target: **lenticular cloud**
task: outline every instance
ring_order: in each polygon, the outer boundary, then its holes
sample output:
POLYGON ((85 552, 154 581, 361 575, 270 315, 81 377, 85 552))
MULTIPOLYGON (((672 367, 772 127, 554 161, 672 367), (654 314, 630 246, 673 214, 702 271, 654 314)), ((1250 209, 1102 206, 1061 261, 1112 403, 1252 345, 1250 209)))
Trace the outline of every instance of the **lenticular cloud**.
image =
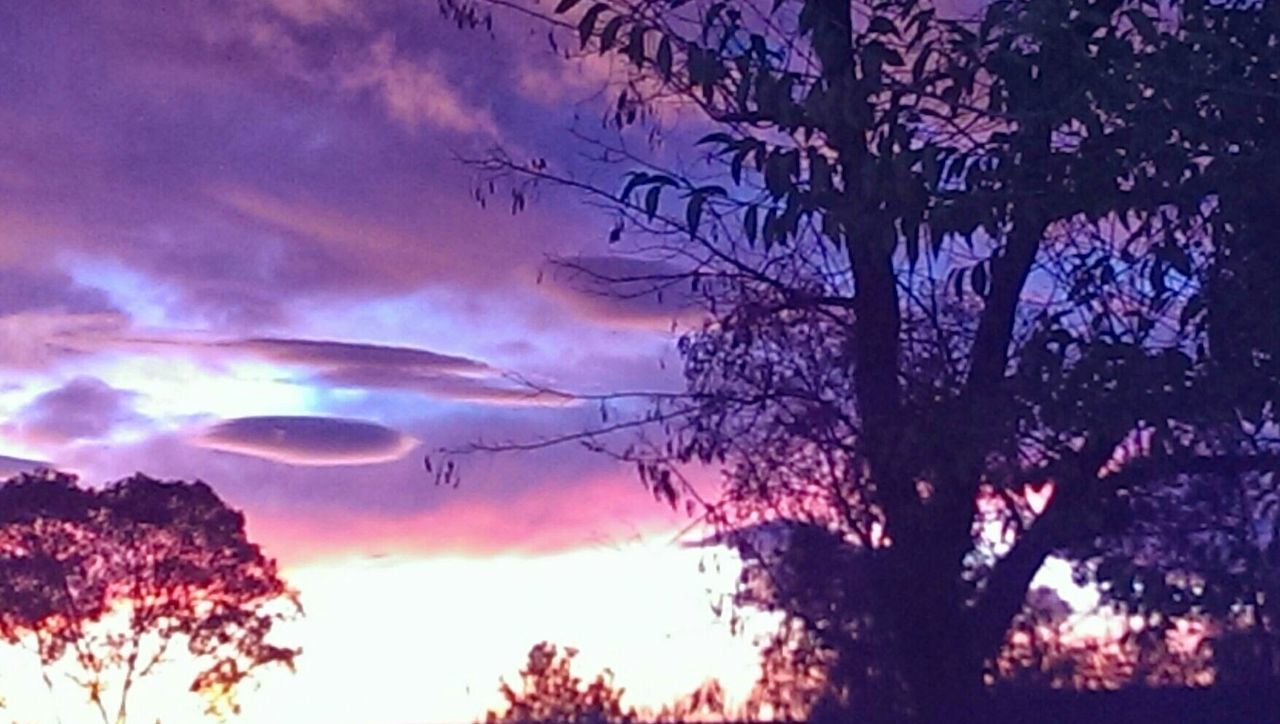
POLYGON ((193 442, 202 447, 253 456, 295 465, 351 465, 384 462, 400 458, 418 443, 415 439, 399 431, 371 422, 340 418, 293 416, 268 416, 231 419, 215 424, 196 437, 193 442))

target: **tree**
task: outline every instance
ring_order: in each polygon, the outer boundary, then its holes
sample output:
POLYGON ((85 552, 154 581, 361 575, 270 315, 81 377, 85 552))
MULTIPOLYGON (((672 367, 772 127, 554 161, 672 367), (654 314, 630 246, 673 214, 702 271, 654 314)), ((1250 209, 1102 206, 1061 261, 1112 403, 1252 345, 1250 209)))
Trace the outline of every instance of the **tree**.
POLYGON ((555 645, 543 641, 531 648, 526 666, 521 672, 522 687, 519 692, 503 681, 500 690, 507 703, 507 709, 501 713, 492 710, 487 713, 485 721, 490 723, 507 722, 530 724, 541 722, 565 722, 575 724, 600 724, 616 722, 633 722, 638 719, 634 709, 624 709, 621 703, 623 691, 614 687, 609 672, 601 673, 584 687, 582 680, 571 672, 572 661, 578 651, 567 647, 561 654, 555 645))
POLYGON ((507 703, 505 711, 489 710, 485 722, 519 722, 525 724, 571 722, 577 724, 598 724, 641 721, 654 722, 722 721, 741 717, 730 715, 722 686, 715 680, 710 680, 688 694, 654 711, 623 707, 622 700, 625 690, 613 684, 612 672, 605 670, 584 687, 583 680, 572 672, 572 664, 579 651, 568 646, 561 650, 553 644, 542 642, 531 647, 525 668, 520 672, 522 686, 519 692, 503 681, 499 689, 507 703))
POLYGON ((259 667, 281 663, 291 669, 300 649, 279 646, 268 640, 275 622, 301 612, 296 595, 279 576, 274 562, 246 538, 243 515, 227 507, 205 483, 161 482, 139 474, 99 489, 82 488, 72 475, 48 472, 11 478, 0 487, 0 636, 11 645, 30 645, 41 660, 46 685, 53 689, 53 673, 62 670, 85 692, 105 723, 126 721, 132 687, 184 650, 187 658, 201 667, 190 684, 192 692, 206 699, 209 713, 238 710, 234 691, 259 667))
POLYGON ((657 397, 640 417, 583 431, 577 438, 632 462, 657 496, 674 504, 682 499, 727 535, 778 519, 821 531, 847 549, 840 565, 811 563, 813 598, 785 608, 840 707, 868 697, 871 716, 933 722, 973 718, 984 680, 1046 556, 1067 555, 1116 602, 1159 623, 1173 610, 1244 616, 1261 632, 1275 631, 1275 474, 1280 465, 1280 318, 1268 299, 1278 288, 1274 187, 1280 165, 1280 6, 1192 1, 1169 5, 1147 0, 996 0, 974 18, 950 17, 924 0, 560 1, 551 14, 508 0, 443 3, 459 24, 489 24, 492 9, 515 9, 551 27, 553 47, 624 60, 610 119, 619 136, 594 139, 602 159, 634 164, 617 193, 538 159, 523 163, 500 151, 474 162, 492 181, 509 181, 515 212, 538 186, 559 185, 585 194, 617 214, 610 242, 651 262, 650 272, 613 272, 569 259, 563 263, 601 282, 692 291, 706 303, 707 322, 681 339, 687 392, 657 397), (668 150, 690 139, 685 126, 665 127, 658 108, 671 103, 698 113, 705 170, 693 170, 668 150), (708 500, 682 481, 688 464, 717 464, 724 472, 720 495, 708 500), (606 433, 641 425, 654 429, 620 450, 601 441, 606 433), (667 140, 644 153, 628 141, 636 124, 667 140), (1041 509, 1031 505, 1028 491, 1049 485, 1053 495, 1041 509))

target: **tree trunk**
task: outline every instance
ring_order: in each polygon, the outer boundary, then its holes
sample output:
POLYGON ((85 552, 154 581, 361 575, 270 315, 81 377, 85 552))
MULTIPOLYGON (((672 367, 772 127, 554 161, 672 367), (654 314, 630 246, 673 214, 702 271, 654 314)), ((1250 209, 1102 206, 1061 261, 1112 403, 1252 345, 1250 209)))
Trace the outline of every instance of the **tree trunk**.
POLYGON ((915 721, 926 724, 973 721, 981 689, 983 657, 975 646, 973 627, 960 587, 963 557, 971 547, 971 513, 968 509, 949 511, 932 510, 909 528, 898 528, 888 555, 886 620, 891 626, 898 669, 909 691, 915 721))

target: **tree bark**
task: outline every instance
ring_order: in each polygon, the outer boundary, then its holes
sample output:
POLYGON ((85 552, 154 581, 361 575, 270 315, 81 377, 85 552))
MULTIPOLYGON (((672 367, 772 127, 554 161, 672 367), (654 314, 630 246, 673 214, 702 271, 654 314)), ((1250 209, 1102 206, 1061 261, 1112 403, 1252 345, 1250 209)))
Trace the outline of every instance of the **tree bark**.
POLYGON ((925 724, 972 721, 978 712, 976 708, 981 688, 981 661, 973 646, 972 633, 958 585, 961 567, 959 546, 935 539, 931 544, 927 539, 934 536, 924 534, 893 543, 898 552, 892 559, 890 616, 900 672, 909 690, 915 721, 925 724))

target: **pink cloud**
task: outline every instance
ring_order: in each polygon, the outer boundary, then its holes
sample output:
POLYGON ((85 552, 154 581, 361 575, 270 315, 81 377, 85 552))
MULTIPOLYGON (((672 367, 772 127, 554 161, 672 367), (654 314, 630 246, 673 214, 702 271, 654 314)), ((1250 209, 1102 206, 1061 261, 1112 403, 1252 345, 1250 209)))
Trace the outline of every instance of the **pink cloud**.
POLYGON ((24 311, 0 317, 0 367, 32 370, 49 368, 66 360, 96 348, 100 338, 120 335, 127 326, 127 317, 117 312, 72 313, 40 311, 24 311))
POLYGON ((543 553, 595 545, 608 545, 618 540, 666 532, 674 534, 691 521, 688 517, 654 501, 633 476, 622 473, 579 480, 567 479, 560 483, 482 500, 459 495, 450 501, 448 489, 439 489, 445 501, 435 509, 400 515, 372 515, 355 511, 322 513, 308 516, 289 516, 270 511, 250 516, 248 521, 257 539, 289 565, 356 552, 369 555, 392 554, 442 554, 487 555, 516 552, 543 553))
POLYGON ((390 116, 410 130, 415 130, 424 125, 433 125, 443 129, 465 133, 479 133, 496 138, 500 135, 497 124, 488 111, 468 103, 449 82, 438 64, 409 59, 398 53, 393 36, 385 33, 369 47, 366 54, 341 71, 340 84, 347 90, 358 92, 371 92, 381 100, 390 116))

